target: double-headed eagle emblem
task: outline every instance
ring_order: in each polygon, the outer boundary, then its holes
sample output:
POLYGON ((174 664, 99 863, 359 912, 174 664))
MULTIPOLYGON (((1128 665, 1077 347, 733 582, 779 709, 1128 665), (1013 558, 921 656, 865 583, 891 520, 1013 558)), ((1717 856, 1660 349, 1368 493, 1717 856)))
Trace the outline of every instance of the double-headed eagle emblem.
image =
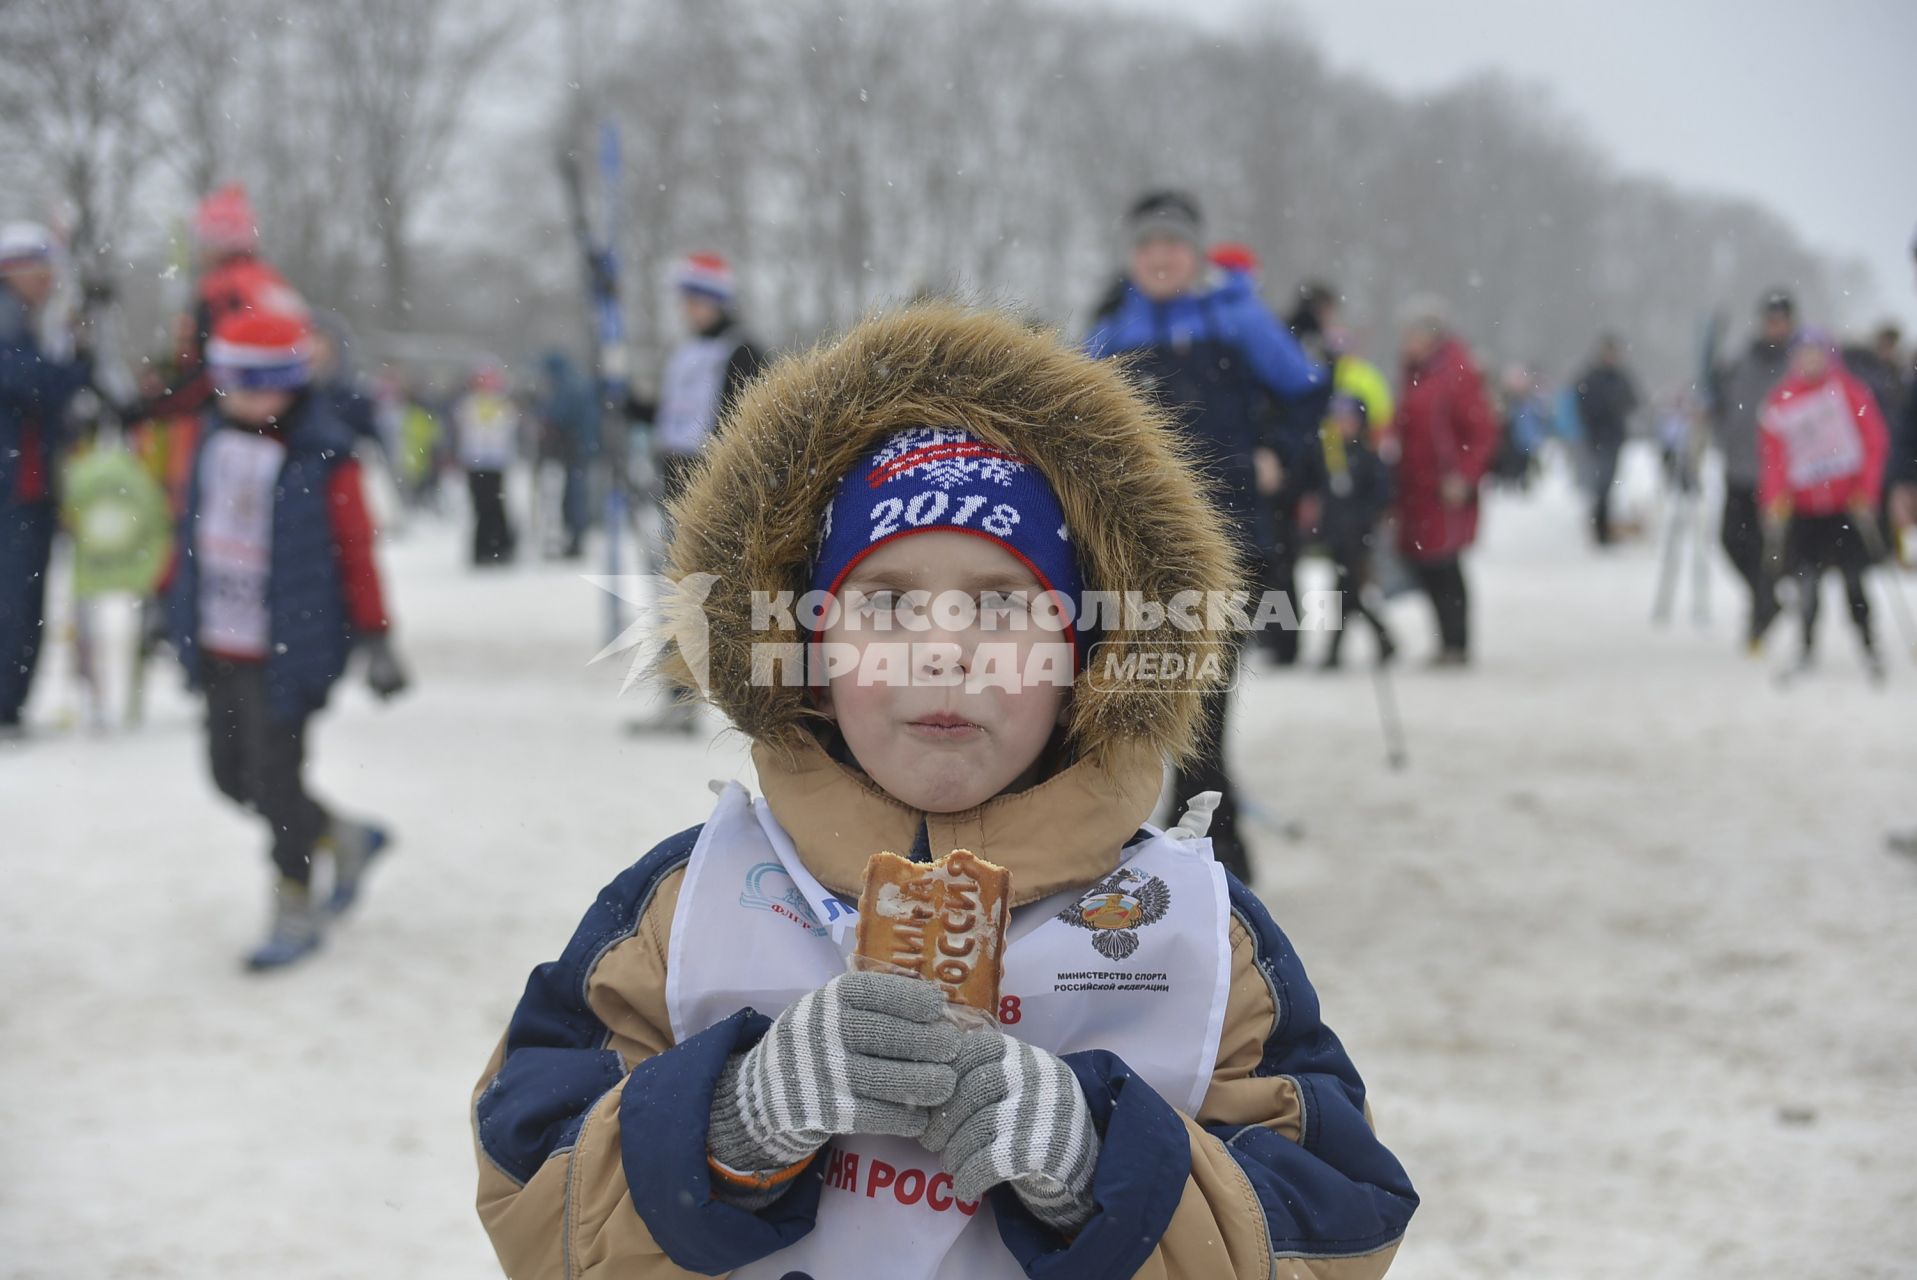
POLYGON ((1060 921, 1091 932, 1093 946, 1110 961, 1121 961, 1131 956, 1139 944, 1138 931, 1162 919, 1172 903, 1170 888, 1162 879, 1124 866, 1086 890, 1077 900, 1057 914, 1060 921))

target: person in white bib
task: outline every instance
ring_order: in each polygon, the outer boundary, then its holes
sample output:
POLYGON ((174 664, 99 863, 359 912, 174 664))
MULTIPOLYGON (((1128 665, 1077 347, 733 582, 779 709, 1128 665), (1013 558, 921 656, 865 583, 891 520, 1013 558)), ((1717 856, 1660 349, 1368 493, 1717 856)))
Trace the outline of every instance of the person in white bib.
POLYGON ((331 919, 356 903, 369 865, 389 841, 383 827, 343 816, 311 795, 305 776, 309 729, 355 650, 364 653, 367 684, 383 699, 400 693, 409 682, 395 651, 352 434, 326 397, 312 393, 308 322, 304 316, 245 310, 220 320, 207 347, 207 369, 215 394, 200 430, 174 539, 174 560, 162 587, 169 637, 192 686, 205 697, 208 764, 220 792, 258 815, 270 832, 274 906, 265 939, 244 961, 251 972, 281 971, 316 952, 331 919), (330 864, 331 888, 315 892, 314 861, 330 864))
POLYGON ((712 437, 726 409, 760 369, 765 358, 739 318, 736 276, 726 257, 709 251, 685 254, 673 266, 672 279, 679 301, 686 336, 671 352, 661 372, 658 400, 653 404, 635 398, 630 405, 633 415, 652 423, 654 461, 658 468, 662 501, 670 503, 682 492, 700 453, 712 437))
POLYGON ((1864 575, 1882 549, 1878 512, 1889 446, 1888 428, 1868 387, 1845 368, 1829 335, 1814 329, 1799 334, 1785 377, 1768 393, 1759 416, 1759 501, 1764 515, 1767 547, 1795 581, 1801 628, 1797 666, 1806 670, 1813 664, 1821 582, 1827 570, 1836 569, 1843 579, 1849 609, 1867 671, 1876 681, 1884 678, 1883 662, 1875 643, 1864 575))
POLYGON ((834 345, 781 365, 740 405, 677 504, 670 576, 707 583, 698 618, 675 612, 662 673, 709 699, 753 740, 754 787, 726 784, 708 821, 662 842, 603 890, 558 959, 536 969, 473 1098, 480 1216, 507 1274, 517 1277, 728 1275, 779 1280, 1006 1276, 1375 1277, 1387 1270, 1418 1200, 1402 1167, 1373 1133, 1363 1083, 1320 1012, 1299 960, 1259 900, 1220 867, 1203 833, 1215 796, 1198 797, 1173 829, 1150 826, 1168 762, 1191 759, 1236 626, 1229 610, 1187 607, 1237 583, 1230 542, 1184 446, 1126 376, 1005 315, 924 303, 869 319, 834 345), (928 981, 851 966, 861 872, 881 849, 927 861, 962 847, 1009 870, 1012 908, 996 1009, 966 1019, 928 981))
POLYGON ((471 388, 455 405, 453 417, 459 459, 467 474, 473 514, 472 563, 479 567, 502 566, 513 560, 517 537, 506 503, 506 482, 519 453, 521 423, 518 409, 510 395, 505 372, 497 365, 486 365, 474 372, 471 388))
MULTIPOLYGON (((675 262, 672 274, 686 336, 671 352, 661 372, 659 395, 655 403, 631 396, 626 407, 631 417, 651 423, 652 456, 658 479, 661 543, 670 543, 672 532, 671 512, 730 405, 761 368, 765 358, 739 318, 735 275, 728 259, 714 252, 693 252, 675 262)), ((680 692, 656 719, 636 723, 635 730, 692 733, 698 728, 694 700, 680 692)))

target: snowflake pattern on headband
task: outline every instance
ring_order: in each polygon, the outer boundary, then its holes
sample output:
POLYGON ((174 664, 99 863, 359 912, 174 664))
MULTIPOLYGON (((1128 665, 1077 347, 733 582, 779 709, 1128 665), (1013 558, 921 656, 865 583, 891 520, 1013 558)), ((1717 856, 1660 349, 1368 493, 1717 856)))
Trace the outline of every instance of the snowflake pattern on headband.
POLYGON ((875 489, 905 474, 947 491, 985 481, 1008 487, 1025 467, 1023 460, 982 441, 960 428, 927 427, 905 429, 894 434, 874 455, 868 485, 875 489))

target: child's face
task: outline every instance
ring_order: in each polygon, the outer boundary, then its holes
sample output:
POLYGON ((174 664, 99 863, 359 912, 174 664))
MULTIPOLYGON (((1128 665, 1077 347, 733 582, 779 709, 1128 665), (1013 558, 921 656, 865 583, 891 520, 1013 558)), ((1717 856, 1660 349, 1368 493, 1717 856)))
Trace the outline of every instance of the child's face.
POLYGON ((1792 368, 1794 373, 1801 378, 1813 380, 1822 378, 1829 369, 1829 357, 1827 351, 1822 347, 1813 343, 1805 343, 1798 346, 1792 354, 1792 368))
POLYGON ((274 424, 290 408, 295 393, 285 390, 256 390, 232 389, 220 393, 219 410, 229 421, 246 426, 261 427, 274 424))
POLYGON ((1358 414, 1347 409, 1340 409, 1333 412, 1332 420, 1340 438, 1348 442, 1356 441, 1362 436, 1364 425, 1358 414))
POLYGON ((1134 285, 1147 297, 1156 301, 1169 300, 1190 291, 1201 269, 1197 248, 1182 238, 1165 234, 1153 234, 1139 241, 1131 250, 1130 277, 1134 285))
POLYGON ((32 261, 0 272, 0 277, 33 309, 43 305, 51 295, 54 285, 54 274, 50 265, 41 261, 32 261))
MULTIPOLYGON (((827 645, 861 655, 855 669, 839 671, 821 692, 821 707, 834 719, 861 768, 889 795, 924 812, 947 813, 971 808, 1017 784, 1026 785, 1067 706, 1071 659, 1065 636, 1030 619, 1020 628, 1017 613, 988 629, 982 611, 965 626, 958 612, 939 605, 918 610, 927 628, 909 630, 898 620, 886 631, 848 606, 822 636, 827 645), (1023 679, 1023 672, 1063 672, 1063 679, 1023 679), (891 674, 873 678, 888 654, 893 660, 891 674), (980 681, 992 669, 1015 678, 980 681)), ((841 586, 840 599, 851 606, 861 594, 880 610, 908 592, 927 592, 934 601, 1019 594, 1035 600, 1044 588, 1019 560, 994 541, 953 531, 930 531, 890 541, 859 563, 841 586)))
POLYGON ((687 330, 693 333, 702 333, 716 325, 725 313, 717 301, 706 295, 690 291, 682 291, 681 296, 682 314, 687 330))

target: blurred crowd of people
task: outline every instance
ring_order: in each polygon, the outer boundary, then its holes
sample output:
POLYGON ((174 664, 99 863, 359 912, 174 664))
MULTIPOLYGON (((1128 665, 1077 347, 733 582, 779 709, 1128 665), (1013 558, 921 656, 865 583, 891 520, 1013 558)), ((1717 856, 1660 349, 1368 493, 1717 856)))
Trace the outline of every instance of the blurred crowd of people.
MULTIPOLYGON (((334 855, 333 898, 344 904, 383 837, 369 824, 341 823, 307 797, 298 776, 305 726, 356 649, 385 693, 404 687, 372 558, 359 458, 390 479, 397 520, 464 510, 475 568, 511 563, 530 524, 545 557, 579 559, 609 509, 657 512, 653 537, 669 538, 664 515, 734 398, 767 358, 740 315, 738 278, 724 256, 690 252, 673 269, 683 336, 639 390, 613 384, 557 346, 522 376, 491 355, 425 367, 395 358, 366 362, 342 318, 312 309, 262 255, 255 215, 240 187, 209 193, 192 222, 198 285, 172 346, 139 364, 137 398, 117 404, 96 375, 94 312, 52 323, 61 248, 45 227, 16 223, 0 233, 0 694, 0 732, 17 733, 42 639, 48 566, 56 529, 73 531, 77 556, 111 564, 113 524, 74 504, 164 509, 120 554, 126 571, 98 579, 145 596, 145 650, 170 640, 209 699, 215 780, 273 824, 278 906, 262 964, 287 963, 318 943, 322 924, 308 885, 315 855, 334 855), (118 420, 134 474, 107 448, 92 460, 113 483, 89 483, 61 510, 62 465, 91 452, 88 424, 118 420), (287 521, 302 521, 329 571, 281 561, 287 521), (292 472, 337 488, 333 501, 293 515, 286 482, 292 472), (308 637, 288 659, 286 629, 297 612, 308 637), (651 500, 608 508, 609 490, 651 500)), ((1870 670, 1882 674, 1863 577, 1917 515, 1917 449, 1910 363, 1893 326, 1841 350, 1826 332, 1804 326, 1787 291, 1766 293, 1748 346, 1651 403, 1639 389, 1623 334, 1599 335, 1588 366, 1558 381, 1517 362, 1489 377, 1441 298, 1412 296, 1398 310, 1395 372, 1365 360, 1335 284, 1318 278, 1274 291, 1254 250, 1212 237, 1191 194, 1161 189, 1128 209, 1125 265, 1092 313, 1086 350, 1127 360, 1167 404, 1202 461, 1256 587, 1296 603, 1300 557, 1315 550, 1330 564, 1346 625, 1330 629, 1318 664, 1342 666, 1348 630, 1363 625, 1380 665, 1400 652, 1383 601, 1414 588, 1428 599, 1437 627, 1433 666, 1456 671, 1471 663, 1473 622, 1467 565, 1486 485, 1529 491, 1549 451, 1562 449, 1589 496, 1589 536, 1601 548, 1642 529, 1614 500, 1626 441, 1641 434, 1657 449, 1671 490, 1696 499, 1706 442, 1722 453, 1721 545, 1750 597, 1744 640, 1755 649, 1790 602, 1802 617, 1800 663, 1811 661, 1820 576, 1839 573, 1870 670)), ((1177 781, 1179 793, 1222 792, 1212 836, 1228 866, 1246 869, 1223 753, 1230 697, 1210 701, 1213 750, 1177 781)), ((1255 649, 1280 667, 1300 661, 1300 626, 1259 628, 1255 649)), ((689 726, 692 707, 676 703, 667 720, 689 726)))

